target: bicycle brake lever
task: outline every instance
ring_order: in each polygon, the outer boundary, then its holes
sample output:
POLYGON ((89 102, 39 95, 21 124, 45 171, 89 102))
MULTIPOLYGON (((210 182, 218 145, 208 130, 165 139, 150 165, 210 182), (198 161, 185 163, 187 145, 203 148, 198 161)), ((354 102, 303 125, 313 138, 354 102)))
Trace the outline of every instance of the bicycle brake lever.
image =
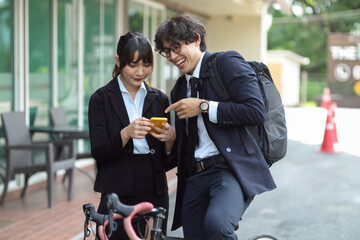
POLYGON ((87 213, 90 214, 92 210, 95 210, 95 206, 94 208, 93 204, 89 203, 88 204, 84 204, 83 206, 83 210, 86 215, 87 213))
POLYGON ((106 195, 107 201, 107 203, 106 203, 109 210, 113 210, 114 212, 119 213, 123 217, 125 218, 129 216, 134 210, 134 206, 130 206, 122 204, 119 199, 117 195, 115 193, 111 193, 111 194, 106 195))
POLYGON ((84 229, 84 240, 86 240, 87 237, 89 237, 91 232, 90 231, 88 227, 89 225, 90 219, 91 205, 90 207, 88 203, 86 207, 85 204, 83 207, 85 216, 84 229))

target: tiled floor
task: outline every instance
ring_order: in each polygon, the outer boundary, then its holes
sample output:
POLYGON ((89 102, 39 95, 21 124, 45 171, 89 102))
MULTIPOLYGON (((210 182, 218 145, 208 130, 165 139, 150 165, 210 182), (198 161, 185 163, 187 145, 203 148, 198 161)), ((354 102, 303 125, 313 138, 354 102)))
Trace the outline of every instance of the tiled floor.
MULTIPOLYGON (((67 184, 62 184, 60 175, 57 179, 54 197, 54 205, 52 209, 47 208, 47 197, 45 188, 45 184, 41 184, 30 189, 24 199, 20 199, 20 192, 9 194, 5 202, 4 206, 0 207, 0 240, 60 240, 83 239, 79 237, 83 231, 85 217, 82 210, 82 205, 86 203, 92 203, 96 208, 99 201, 99 194, 92 191, 93 183, 83 174, 76 170, 76 177, 74 183, 74 197, 72 201, 67 201, 67 184)), ((168 172, 168 179, 170 187, 169 191, 173 191, 176 185, 170 183, 174 181, 175 174, 175 170, 168 172)), ((94 175, 93 165, 86 168, 89 174, 94 175)), ((87 239, 94 239, 92 237, 87 239)))

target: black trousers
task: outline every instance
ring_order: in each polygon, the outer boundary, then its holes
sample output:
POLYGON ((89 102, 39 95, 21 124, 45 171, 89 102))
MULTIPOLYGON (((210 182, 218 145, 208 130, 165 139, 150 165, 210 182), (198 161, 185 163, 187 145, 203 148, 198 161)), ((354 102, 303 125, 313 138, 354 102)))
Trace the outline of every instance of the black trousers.
MULTIPOLYGON (((138 155, 134 155, 134 167, 135 171, 134 176, 135 196, 122 196, 119 194, 119 199, 123 204, 130 205, 135 205, 141 202, 147 201, 152 203, 156 207, 161 207, 165 208, 168 213, 169 203, 169 198, 168 193, 163 194, 159 196, 156 194, 155 183, 155 176, 150 155, 144 155, 140 154, 138 155), (148 171, 144 171, 144 169, 148 169, 148 171)), ((118 226, 116 231, 112 233, 112 236, 108 239, 129 239, 123 227, 123 220, 116 220, 118 226)), ((133 222, 133 227, 138 236, 144 236, 145 232, 146 222, 143 218, 138 221, 133 222)), ((106 203, 106 194, 102 194, 99 205, 97 212, 104 214, 109 212, 106 203)), ((163 226, 162 230, 164 234, 166 234, 167 222, 167 212, 166 217, 163 222, 163 226)))
POLYGON ((235 228, 249 204, 250 203, 245 201, 242 190, 238 182, 225 163, 220 163, 209 169, 192 176, 187 179, 182 209, 182 220, 184 235, 185 238, 194 239, 213 240, 232 239, 238 239, 234 232, 235 228))

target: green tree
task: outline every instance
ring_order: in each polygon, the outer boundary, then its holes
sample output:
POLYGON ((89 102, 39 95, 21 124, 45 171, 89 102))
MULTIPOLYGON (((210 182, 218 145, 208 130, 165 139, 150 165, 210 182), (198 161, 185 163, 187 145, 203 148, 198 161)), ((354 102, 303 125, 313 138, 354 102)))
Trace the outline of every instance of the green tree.
POLYGON ((322 85, 326 85, 326 69, 327 47, 327 35, 332 32, 344 32, 359 31, 360 27, 360 1, 348 0, 292 0, 293 15, 289 16, 285 14, 280 10, 273 8, 269 8, 269 12, 273 17, 273 22, 268 34, 268 49, 283 49, 290 50, 302 56, 310 58, 310 64, 303 69, 309 72, 310 81, 320 76, 321 81, 323 81, 322 85))
POLYGON ((303 13, 299 16, 287 16, 280 11, 270 7, 270 12, 274 18, 272 26, 268 34, 268 45, 269 49, 285 49, 293 51, 299 54, 310 58, 311 64, 305 69, 311 72, 317 72, 326 73, 326 53, 327 35, 331 32, 347 32, 359 30, 360 20, 360 1, 348 0, 343 0, 339 1, 333 0, 293 0, 293 6, 302 9, 303 13))

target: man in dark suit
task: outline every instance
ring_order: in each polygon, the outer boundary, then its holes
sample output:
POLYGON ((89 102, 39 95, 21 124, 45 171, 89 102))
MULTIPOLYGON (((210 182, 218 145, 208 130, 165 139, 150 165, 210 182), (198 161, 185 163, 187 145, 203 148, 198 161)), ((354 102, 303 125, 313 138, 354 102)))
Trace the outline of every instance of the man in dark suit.
POLYGON ((264 123, 265 108, 254 71, 239 53, 232 51, 224 52, 217 61, 217 69, 231 97, 232 102, 222 102, 206 77, 202 77, 206 71, 206 61, 211 54, 206 51, 205 37, 206 33, 205 27, 201 23, 190 16, 180 15, 166 21, 158 28, 155 38, 156 50, 183 73, 179 78, 171 92, 172 105, 167 108, 165 112, 175 110, 176 114, 175 125, 177 136, 178 164, 178 185, 174 219, 172 231, 183 225, 185 238, 210 240, 231 239, 238 239, 234 231, 244 212, 255 195, 277 188, 265 160, 256 142, 252 138, 252 142, 257 152, 251 155, 247 153, 240 134, 241 128, 246 125, 260 125, 264 123))

